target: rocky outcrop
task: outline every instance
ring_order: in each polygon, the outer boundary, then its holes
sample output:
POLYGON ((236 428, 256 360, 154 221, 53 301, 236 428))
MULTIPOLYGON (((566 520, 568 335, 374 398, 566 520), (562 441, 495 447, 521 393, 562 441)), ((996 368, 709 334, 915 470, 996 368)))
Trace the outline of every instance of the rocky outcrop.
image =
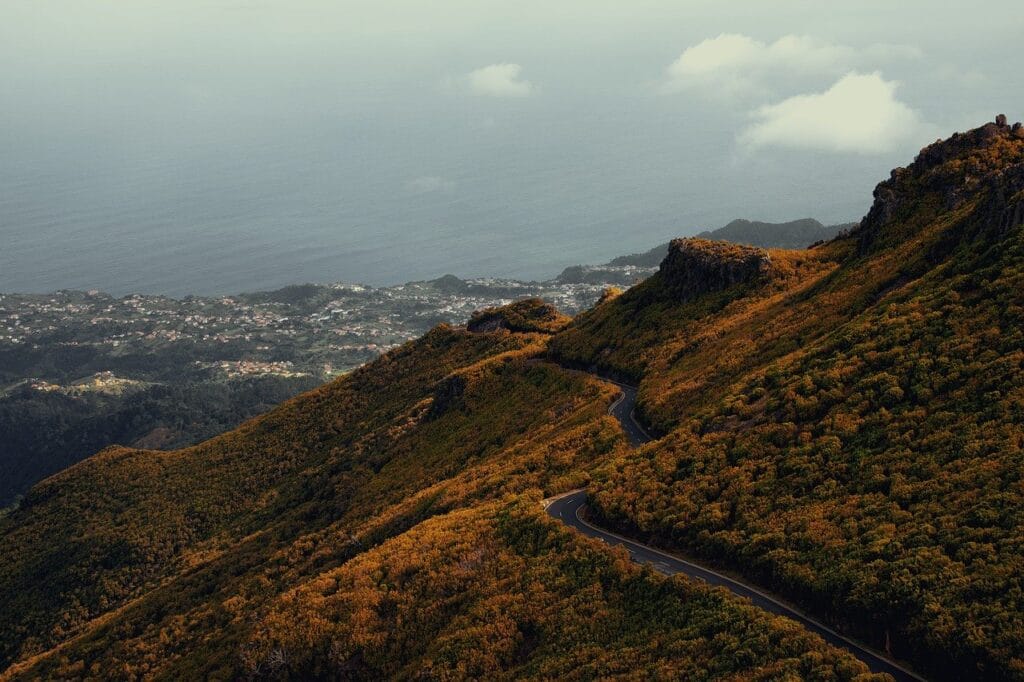
POLYGON ((1009 126, 1005 115, 998 115, 995 121, 964 133, 956 133, 947 139, 938 141, 922 149, 910 166, 892 170, 890 177, 875 188, 873 205, 858 227, 851 233, 858 238, 858 252, 862 255, 873 250, 876 245, 884 241, 890 225, 900 222, 916 212, 916 208, 930 203, 935 211, 954 211, 966 202, 983 196, 978 208, 964 225, 965 233, 1001 233, 1021 223, 1024 211, 1020 206, 1021 177, 1024 173, 1024 127, 1019 122, 1009 126))
POLYGON ((1008 167, 1003 171, 986 179, 987 190, 985 198, 975 212, 981 229, 998 237, 1002 237, 1012 229, 1024 223, 1024 162, 1008 167))
POLYGON ((665 285, 675 298, 681 301, 690 300, 707 293, 724 290, 739 284, 749 283, 765 278, 770 272, 771 262, 768 252, 760 248, 694 238, 672 240, 668 253, 661 264, 659 272, 665 285))
POLYGON ((467 324, 467 330, 473 333, 489 333, 501 330, 510 330, 509 322, 505 316, 499 314, 491 315, 481 314, 486 311, 477 311, 467 324))

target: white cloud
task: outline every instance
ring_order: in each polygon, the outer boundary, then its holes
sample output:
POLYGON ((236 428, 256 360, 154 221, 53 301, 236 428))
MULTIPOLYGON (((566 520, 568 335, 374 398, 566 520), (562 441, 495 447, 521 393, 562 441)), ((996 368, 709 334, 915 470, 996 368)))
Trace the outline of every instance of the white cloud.
POLYGON ((523 68, 518 64, 512 63, 498 63, 479 68, 469 73, 467 78, 469 87, 472 92, 479 95, 497 97, 527 97, 534 91, 533 85, 519 76, 523 68))
POLYGON ((456 183, 452 180, 439 176, 421 176, 412 180, 407 183, 407 189, 411 192, 419 194, 438 192, 450 192, 455 189, 456 183))
POLYGON ((681 78, 708 76, 730 71, 746 71, 757 68, 771 68, 782 67, 815 70, 827 69, 841 60, 848 60, 855 52, 849 47, 829 44, 807 36, 786 35, 770 45, 741 34, 722 34, 715 38, 706 40, 685 50, 682 54, 668 69, 670 76, 681 78))
POLYGON ((921 56, 920 50, 911 46, 875 44, 861 49, 832 43, 808 36, 786 35, 771 43, 762 42, 745 35, 725 33, 687 48, 667 69, 663 90, 669 92, 684 90, 699 90, 706 94, 717 96, 756 95, 766 96, 776 88, 773 82, 815 75, 838 75, 856 67, 899 59, 915 59, 921 56))
POLYGON ((824 92, 794 96, 777 103, 761 107, 751 114, 756 122, 737 136, 740 144, 750 148, 777 147, 871 154, 891 151, 901 142, 921 137, 922 124, 919 114, 896 98, 895 93, 898 83, 885 80, 880 73, 863 74, 851 72, 840 79, 824 92))

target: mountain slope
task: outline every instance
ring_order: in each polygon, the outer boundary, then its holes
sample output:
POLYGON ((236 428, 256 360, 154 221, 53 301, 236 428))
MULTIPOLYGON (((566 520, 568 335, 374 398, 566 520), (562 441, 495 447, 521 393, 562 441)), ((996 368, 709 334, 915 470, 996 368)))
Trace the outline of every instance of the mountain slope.
MULTIPOLYGON (((9 606, 0 617, 4 657, 38 651, 81 629, 89 620, 144 593, 154 585, 230 548, 255 532, 311 532, 342 517, 366 518, 390 499, 402 500, 407 493, 404 483, 424 487, 460 457, 480 457, 504 437, 513 438, 555 403, 573 408, 572 379, 537 395, 550 377, 536 367, 515 386, 531 396, 532 417, 517 412, 503 425, 491 422, 489 432, 459 443, 453 454, 443 449, 454 439, 486 423, 465 426, 459 408, 470 396, 477 362, 530 348, 531 338, 525 334, 492 338, 441 328, 345 379, 305 395, 231 433, 189 450, 166 453, 112 448, 34 487, 19 509, 2 521, 9 553, 0 573, 0 600, 9 606), (413 472, 393 474, 389 464, 403 457, 403 430, 422 421, 425 426, 416 435, 427 442, 413 472), (441 397, 451 408, 442 418, 433 394, 446 376, 450 387, 441 397), (392 486, 382 491, 368 483, 373 479, 392 486)), ((497 411, 502 403, 486 402, 497 411)))
MULTIPOLYGON (((1024 486, 1024 411, 1024 298, 1024 137, 1019 128, 990 124, 923 150, 916 162, 879 186, 870 214, 850 236, 812 250, 817 266, 796 266, 792 255, 770 254, 771 267, 794 265, 797 275, 790 280, 771 274, 691 299, 672 288, 672 260, 666 259, 658 276, 581 316, 550 345, 559 358, 640 378, 640 411, 666 438, 609 466, 591 491, 602 519, 668 547, 679 547, 753 576, 865 639, 917 663, 938 677, 1012 679, 1024 677, 1024 486)), ((672 246, 677 251, 695 248, 683 242, 672 246)))
POLYGON ((809 250, 772 250, 691 239, 673 241, 657 275, 570 321, 536 300, 480 313, 466 330, 442 327, 343 378, 205 444, 171 453, 110 449, 34 487, 20 508, 0 521, 0 665, 3 679, 105 678, 586 678, 605 675, 733 679, 867 679, 864 665, 784 620, 682 577, 665 579, 546 517, 537 503, 545 495, 586 486, 600 521, 647 541, 695 555, 787 596, 820 618, 940 679, 1024 679, 1024 485, 1024 288, 1024 137, 1019 128, 991 124, 923 150, 916 162, 879 185, 872 209, 853 233, 809 250), (634 451, 607 410, 617 390, 572 367, 639 381, 639 414, 661 438, 634 451))
POLYGON ((850 223, 826 226, 811 217, 782 223, 770 223, 740 219, 735 220, 716 230, 703 232, 695 236, 699 238, 728 241, 741 244, 766 248, 803 249, 816 242, 832 239, 842 232, 854 228, 857 223, 850 223))
MULTIPOLYGON (((177 453, 107 451, 36 487, 23 507, 3 522, 4 541, 13 550, 2 557, 3 638, 9 678, 129 677, 200 678, 347 676, 366 679, 433 672, 455 677, 611 674, 643 669, 659 674, 770 676, 824 671, 839 680, 864 672, 862 664, 783 621, 686 581, 667 582, 560 528, 542 514, 536 491, 566 489, 586 482, 586 471, 626 445, 606 408, 615 394, 604 384, 540 360, 545 335, 499 331, 484 334, 441 328, 344 379, 312 392, 220 439, 177 453), (680 606, 655 616, 666 602, 680 606), (594 619, 577 617, 584 605, 594 619)), ((508 314, 553 324, 550 308, 529 312, 519 303, 508 314)))

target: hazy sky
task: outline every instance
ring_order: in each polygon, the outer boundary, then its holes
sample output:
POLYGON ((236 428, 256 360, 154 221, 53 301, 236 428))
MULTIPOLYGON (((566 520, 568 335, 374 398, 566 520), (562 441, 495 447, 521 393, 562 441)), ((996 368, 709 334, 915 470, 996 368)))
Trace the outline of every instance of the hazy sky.
POLYGON ((305 280, 339 279, 384 282, 444 273, 542 276, 567 263, 598 260, 742 217, 773 220, 812 216, 828 221, 856 220, 867 210, 872 186, 930 141, 1006 113, 1012 121, 1024 118, 1024 73, 1019 58, 1024 16, 1017 2, 937 3, 486 1, 387 2, 3 0, 0 11, 0 236, 9 246, 0 256, 0 290, 95 286, 115 290, 217 291, 305 280), (257 281, 247 274, 258 266, 267 277, 257 281))

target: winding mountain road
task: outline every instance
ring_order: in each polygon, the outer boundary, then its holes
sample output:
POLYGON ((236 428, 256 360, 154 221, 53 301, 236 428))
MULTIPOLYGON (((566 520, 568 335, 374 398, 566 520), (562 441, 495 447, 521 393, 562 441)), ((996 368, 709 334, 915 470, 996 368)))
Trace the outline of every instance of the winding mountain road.
POLYGON ((599 377, 604 381, 614 384, 620 388, 621 392, 619 396, 609 408, 608 413, 618 420, 631 446, 637 447, 653 439, 635 417, 635 411, 637 388, 603 377, 599 377))
MULTIPOLYGON (((715 586, 720 586, 739 596, 749 599, 752 604, 771 613, 784 616, 796 621, 829 643, 847 651, 867 665, 872 672, 887 673, 900 682, 908 681, 925 682, 923 678, 868 648, 840 634, 826 625, 804 614, 763 591, 708 568, 666 553, 601 528, 585 520, 583 513, 587 498, 586 490, 578 490, 543 501, 548 514, 585 535, 601 540, 610 545, 624 547, 635 562, 651 565, 656 570, 666 575, 683 574, 715 586)), ((635 417, 636 387, 598 377, 620 387, 622 393, 609 409, 609 413, 619 421, 632 448, 653 440, 635 417)))

